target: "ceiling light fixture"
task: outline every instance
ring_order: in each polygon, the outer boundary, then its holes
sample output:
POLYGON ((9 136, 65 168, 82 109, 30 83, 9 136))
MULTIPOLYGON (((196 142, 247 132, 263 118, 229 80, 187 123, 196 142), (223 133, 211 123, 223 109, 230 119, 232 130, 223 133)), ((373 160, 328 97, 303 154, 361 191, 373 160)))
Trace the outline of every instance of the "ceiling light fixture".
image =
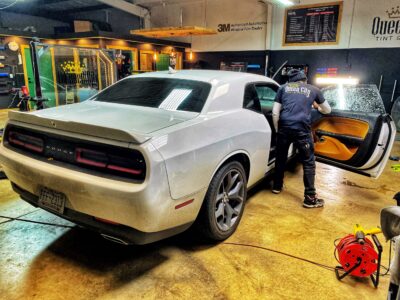
POLYGON ((279 0, 277 1, 286 6, 290 6, 294 5, 294 2, 293 2, 289 0, 279 0))
POLYGON ((260 0, 258 1, 267 4, 279 5, 288 6, 292 6, 299 3, 299 1, 297 0, 260 0))

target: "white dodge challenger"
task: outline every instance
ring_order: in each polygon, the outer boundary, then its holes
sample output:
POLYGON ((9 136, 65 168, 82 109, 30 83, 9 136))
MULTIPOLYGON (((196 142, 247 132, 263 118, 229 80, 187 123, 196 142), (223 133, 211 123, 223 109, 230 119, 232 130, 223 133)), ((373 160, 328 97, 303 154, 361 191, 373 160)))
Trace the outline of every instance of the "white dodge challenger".
MULTIPOLYGON (((226 239, 236 230, 243 213, 248 189, 273 169, 275 153, 271 113, 273 101, 279 85, 269 78, 245 73, 194 70, 190 71, 148 73, 126 78, 107 88, 86 102, 28 113, 10 112, 0 151, 0 162, 15 191, 26 201, 78 224, 95 230, 108 239, 125 244, 145 244, 168 237, 186 230, 194 223, 206 237, 216 240, 226 239)), ((335 100, 335 91, 328 90, 333 108, 344 108, 323 116, 314 111, 313 126, 316 155, 320 161, 368 176, 378 177, 385 165, 395 136, 395 127, 390 117, 372 105, 375 111, 365 111, 365 104, 359 112, 351 108, 355 98, 351 96, 347 107, 343 107, 346 99, 335 100)), ((338 98, 342 96, 349 91, 340 91, 338 98)), ((382 102, 380 98, 373 101, 382 102)))

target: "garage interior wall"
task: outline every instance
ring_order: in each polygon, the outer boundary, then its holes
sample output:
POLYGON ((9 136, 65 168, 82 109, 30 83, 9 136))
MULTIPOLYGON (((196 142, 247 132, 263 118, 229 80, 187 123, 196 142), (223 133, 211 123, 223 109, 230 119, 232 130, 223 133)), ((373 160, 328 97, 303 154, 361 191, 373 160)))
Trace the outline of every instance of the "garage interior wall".
POLYGON ((42 17, 34 16, 26 14, 15 13, 6 11, 2 10, 4 11, 0 11, 0 28, 7 28, 16 31, 22 31, 27 30, 32 26, 35 28, 36 32, 42 36, 45 36, 54 34, 54 27, 68 26, 68 23, 42 17))
MULTIPOLYGON (((283 46, 284 8, 274 6, 273 13, 273 20, 271 42, 271 67, 276 69, 287 60, 289 64, 309 64, 309 75, 312 84, 318 68, 338 68, 338 74, 345 76, 359 77, 361 83, 370 83, 379 85, 381 75, 383 75, 382 89, 381 93, 387 110, 389 108, 395 80, 400 80, 399 72, 400 68, 400 34, 374 34, 377 28, 373 28, 374 20, 377 16, 383 21, 397 20, 389 17, 387 12, 400 5, 400 0, 344 0, 340 38, 338 45, 320 46, 283 46)), ((329 2, 331 0, 301 0, 301 5, 329 2)), ((398 84, 394 99, 400 95, 400 88, 398 84)))
POLYGON ((111 25, 112 31, 121 35, 129 35, 131 29, 135 29, 140 28, 141 24, 140 18, 126 12, 113 8, 109 8, 100 10, 78 12, 70 15, 71 18, 79 20, 80 19, 85 20, 105 22, 111 25))
MULTIPOLYGON (((389 108, 395 79, 399 80, 400 60, 400 34, 389 34, 383 35, 373 34, 373 26, 374 18, 378 17, 384 21, 391 21, 386 12, 399 5, 399 0, 344 0, 339 44, 335 45, 315 46, 282 46, 285 8, 278 6, 265 5, 255 0, 247 0, 234 3, 228 0, 208 0, 204 1, 189 1, 184 4, 171 4, 151 7, 153 26, 179 26, 180 20, 180 7, 183 11, 183 25, 193 25, 206 26, 219 31, 217 36, 209 36, 186 38, 186 42, 192 42, 192 48, 195 53, 195 67, 211 69, 219 69, 220 62, 244 61, 253 64, 261 64, 261 69, 254 70, 255 73, 265 74, 266 57, 268 54, 268 69, 276 70, 286 61, 290 64, 309 64, 309 75, 312 84, 317 69, 327 67, 338 68, 338 75, 358 77, 361 83, 369 83, 378 84, 383 74, 382 93, 386 108, 389 108), (244 25, 247 24, 262 23, 258 25, 244 25)), ((301 0, 297 3, 303 5, 335 2, 331 0, 301 0)), ((394 99, 400 95, 400 85, 399 83, 394 99)), ((276 79, 282 83, 278 75, 276 79)), ((185 66, 192 67, 193 63, 185 66)))

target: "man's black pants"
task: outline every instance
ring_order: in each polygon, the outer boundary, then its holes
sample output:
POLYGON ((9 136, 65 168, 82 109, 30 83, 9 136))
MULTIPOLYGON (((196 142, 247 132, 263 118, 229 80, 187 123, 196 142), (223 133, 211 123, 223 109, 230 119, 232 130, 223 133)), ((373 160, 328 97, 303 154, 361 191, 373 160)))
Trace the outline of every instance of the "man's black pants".
POLYGON ((288 155, 288 150, 291 143, 298 149, 300 159, 303 166, 303 179, 305 190, 304 194, 312 196, 316 194, 315 185, 315 165, 314 146, 311 133, 308 131, 300 131, 284 128, 278 130, 277 136, 276 155, 275 174, 274 189, 280 190, 283 186, 284 173, 288 155))

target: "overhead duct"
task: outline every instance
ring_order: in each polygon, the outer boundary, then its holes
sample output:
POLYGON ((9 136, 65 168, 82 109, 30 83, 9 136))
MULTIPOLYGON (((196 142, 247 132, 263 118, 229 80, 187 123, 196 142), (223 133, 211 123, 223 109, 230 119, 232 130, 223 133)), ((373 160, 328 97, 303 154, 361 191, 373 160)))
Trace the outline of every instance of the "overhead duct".
POLYGON ((150 26, 150 11, 147 9, 138 5, 133 4, 123 0, 97 0, 100 2, 110 6, 126 12, 144 19, 144 28, 149 28, 150 26))

